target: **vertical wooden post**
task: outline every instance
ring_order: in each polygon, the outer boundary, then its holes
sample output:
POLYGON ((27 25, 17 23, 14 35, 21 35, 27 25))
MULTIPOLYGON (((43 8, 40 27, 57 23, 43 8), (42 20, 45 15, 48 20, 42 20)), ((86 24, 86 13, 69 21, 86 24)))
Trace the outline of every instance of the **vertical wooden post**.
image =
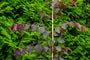
MULTIPOLYGON (((54 24, 53 24, 53 14, 55 14, 53 13, 53 9, 52 9, 52 40, 54 40, 54 24)), ((54 47, 54 45, 52 45, 52 60, 53 60, 53 47, 54 47)), ((58 1, 61 1, 61 0, 58 0, 58 1)), ((54 8, 52 7, 52 8, 54 8)), ((52 0, 53 1, 53 0, 52 0)))
MULTIPOLYGON (((53 9, 52 11, 52 40, 54 40, 54 31, 53 20, 53 9)), ((52 60, 53 60, 53 46, 55 45, 52 45, 52 60)))
MULTIPOLYGON (((53 6, 52 8, 52 40, 54 40, 54 31, 53 20, 53 6)), ((53 60, 53 46, 55 45, 52 45, 52 60, 53 60)), ((53 1, 54 0, 52 0, 52 1, 53 1)))

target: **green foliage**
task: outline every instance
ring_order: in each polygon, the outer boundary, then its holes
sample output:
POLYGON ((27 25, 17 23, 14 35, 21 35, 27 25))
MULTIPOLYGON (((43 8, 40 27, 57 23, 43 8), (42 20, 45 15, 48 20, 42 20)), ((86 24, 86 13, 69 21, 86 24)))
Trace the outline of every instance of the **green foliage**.
MULTIPOLYGON (((41 21, 40 18, 38 11, 44 11, 45 13, 50 13, 51 11, 52 10, 45 7, 47 3, 52 1, 50 0, 48 0, 48 2, 45 2, 44 0, 0 0, 0 60, 15 60, 15 58, 13 52, 14 51, 17 49, 21 49, 22 47, 26 47, 28 45, 33 42, 34 43, 38 41, 39 42, 42 38, 43 40, 43 36, 39 35, 39 32, 38 34, 37 29, 35 32, 31 32, 30 34, 30 30, 25 30, 21 36, 20 36, 18 31, 15 33, 10 29, 12 25, 13 24, 17 24, 15 23, 22 24, 26 23, 33 24, 35 21, 36 23, 41 22, 40 26, 45 26, 49 27, 45 30, 50 30, 51 32, 51 21, 49 18, 46 22, 45 18, 43 18, 41 21)), ((77 7, 72 7, 74 6, 70 5, 71 7, 70 9, 64 8, 63 15, 64 15, 63 19, 59 16, 58 15, 58 19, 54 19, 54 25, 55 27, 59 26, 60 23, 63 23, 67 21, 71 21, 80 23, 82 25, 86 26, 87 30, 87 32, 82 32, 78 29, 73 27, 72 29, 71 26, 68 26, 66 30, 68 30, 63 34, 62 38, 63 37, 65 41, 65 45, 66 47, 70 47, 72 50, 70 54, 71 55, 64 55, 62 52, 62 55, 59 55, 65 58, 67 60, 89 60, 90 58, 90 18, 89 20, 90 14, 90 4, 88 2, 90 1, 87 2, 87 0, 77 0, 76 5, 77 3, 77 7)), ((27 52, 23 57, 19 56, 21 57, 16 60, 19 60, 34 59, 37 55, 36 51, 34 50, 30 56, 27 52)), ((41 44, 44 45, 48 45, 48 41, 52 38, 50 37, 49 37, 41 44)), ((45 54, 44 56, 48 58, 48 60, 51 58, 51 54, 45 54)), ((60 46, 64 47, 64 46, 56 41, 55 45, 60 45, 60 46)), ((39 58, 43 58, 43 55, 42 55, 40 56, 39 57, 39 58)), ((64 2, 67 4, 68 4, 65 0, 64 2)), ((47 14, 43 17, 47 16, 49 14, 47 14)), ((57 36, 55 39, 57 40, 57 36)))

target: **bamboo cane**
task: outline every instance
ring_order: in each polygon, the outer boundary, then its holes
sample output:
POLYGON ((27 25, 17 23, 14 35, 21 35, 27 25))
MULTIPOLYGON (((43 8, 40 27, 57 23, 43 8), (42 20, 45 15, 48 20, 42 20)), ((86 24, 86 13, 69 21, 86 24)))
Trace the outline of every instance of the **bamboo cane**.
MULTIPOLYGON (((52 40, 54 40, 54 26, 53 26, 53 9, 52 9, 52 40)), ((54 45, 52 45, 52 60, 53 60, 53 47, 54 45)), ((53 1, 53 0, 52 0, 53 1)), ((52 8, 53 8, 53 7, 52 8)))
MULTIPOLYGON (((53 24, 54 26, 53 21, 53 8, 52 10, 52 40, 54 40, 54 27, 53 24)), ((52 60, 53 60, 53 49, 54 45, 52 45, 52 60)), ((57 0, 59 1, 61 0, 57 0)), ((53 1, 54 0, 52 0, 52 1, 53 1)))

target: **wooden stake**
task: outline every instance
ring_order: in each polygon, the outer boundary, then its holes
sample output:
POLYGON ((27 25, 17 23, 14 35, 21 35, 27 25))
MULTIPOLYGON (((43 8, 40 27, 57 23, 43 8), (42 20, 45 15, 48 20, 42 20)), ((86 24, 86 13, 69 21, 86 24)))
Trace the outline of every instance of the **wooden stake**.
MULTIPOLYGON (((54 27, 53 27, 53 9, 52 9, 52 40, 54 40, 54 27)), ((52 60, 53 60, 53 47, 54 45, 52 45, 52 60)), ((53 1, 53 0, 52 0, 53 1)), ((53 8, 53 7, 52 8, 53 8)))
MULTIPOLYGON (((53 9, 52 9, 52 40, 54 40, 54 26, 53 26, 54 24, 53 24, 53 9)), ((53 47, 54 47, 54 45, 52 45, 52 60, 53 60, 53 47)), ((61 1, 61 0, 58 1, 61 1)), ((54 8, 52 7, 52 8, 54 8)), ((52 0, 53 1, 53 0, 52 0)))
MULTIPOLYGON (((52 40, 54 40, 54 30, 53 27, 54 29, 53 24, 53 9, 52 11, 52 40)), ((52 60, 53 60, 53 46, 55 45, 52 45, 52 60)))

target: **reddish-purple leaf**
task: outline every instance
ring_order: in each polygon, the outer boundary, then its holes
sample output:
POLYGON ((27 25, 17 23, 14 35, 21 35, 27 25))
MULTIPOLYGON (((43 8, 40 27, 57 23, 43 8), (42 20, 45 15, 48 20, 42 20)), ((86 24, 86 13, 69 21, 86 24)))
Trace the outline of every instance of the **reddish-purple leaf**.
POLYGON ((35 49, 38 54, 42 53, 43 49, 44 49, 43 46, 44 45, 37 45, 36 44, 35 49))
POLYGON ((14 30, 16 33, 18 25, 17 23, 14 27, 14 30))
POLYGON ((67 23, 64 23, 62 24, 59 25, 64 29, 67 27, 67 23))
POLYGON ((32 24, 31 29, 34 33, 35 29, 36 31, 37 25, 34 24, 36 23, 32 24))
POLYGON ((65 42, 64 39, 63 40, 60 36, 58 39, 59 44, 60 43, 64 43, 65 42))
POLYGON ((55 30, 55 32, 60 33, 60 27, 56 27, 55 30))
POLYGON ((47 52, 49 48, 46 46, 44 46, 44 48, 43 53, 47 52))
POLYGON ((63 28, 61 28, 60 31, 62 33, 66 32, 67 31, 63 28))
POLYGON ((16 59, 19 58, 20 52, 21 54, 20 50, 15 50, 14 53, 14 55, 16 59))
POLYGON ((68 5, 64 5, 65 7, 70 8, 70 6, 68 5))
POLYGON ((75 23, 74 27, 75 25, 75 27, 80 29, 81 27, 82 26, 78 23, 75 23))
POLYGON ((45 14, 42 10, 40 13, 40 19, 41 21, 44 16, 45 14))
POLYGON ((74 2, 69 1, 69 3, 76 7, 76 3, 74 2))
POLYGON ((68 54, 68 52, 66 51, 63 52, 66 54, 68 54))
POLYGON ((53 1, 52 2, 52 7, 56 6, 55 5, 58 1, 59 0, 55 0, 53 1))
POLYGON ((55 40, 49 40, 49 45, 52 46, 55 42, 55 40))
POLYGON ((65 51, 73 51, 68 47, 64 47, 65 51))
POLYGON ((50 3, 49 1, 47 5, 46 3, 46 7, 49 7, 47 6, 51 4, 50 3))
POLYGON ((34 46, 28 46, 27 45, 26 50, 29 54, 30 56, 34 48, 34 46))
POLYGON ((82 26, 81 29, 83 33, 83 31, 86 32, 86 27, 82 26))
POLYGON ((21 55, 22 56, 24 56, 26 53, 25 49, 26 50, 24 47, 20 49, 21 55))
POLYGON ((26 24, 25 23, 24 29, 29 29, 30 25, 26 24))
POLYGON ((72 22, 66 22, 73 27, 75 24, 75 23, 71 21, 72 22))
POLYGON ((44 29, 47 27, 39 27, 38 30, 39 34, 43 34, 46 30, 44 29))
POLYGON ((76 2, 76 0, 72 0, 75 2, 76 2))
POLYGON ((43 33, 43 37, 46 38, 49 36, 50 32, 51 31, 46 31, 43 33))
POLYGON ((23 25, 21 25, 19 26, 20 32, 20 34, 22 34, 24 30, 24 29, 23 25))
POLYGON ((61 46, 57 46, 55 47, 57 51, 61 51, 62 50, 61 46))
POLYGON ((12 31, 14 27, 14 23, 11 28, 12 31))
POLYGON ((63 17, 63 15, 59 10, 58 15, 60 15, 62 19, 63 17))

